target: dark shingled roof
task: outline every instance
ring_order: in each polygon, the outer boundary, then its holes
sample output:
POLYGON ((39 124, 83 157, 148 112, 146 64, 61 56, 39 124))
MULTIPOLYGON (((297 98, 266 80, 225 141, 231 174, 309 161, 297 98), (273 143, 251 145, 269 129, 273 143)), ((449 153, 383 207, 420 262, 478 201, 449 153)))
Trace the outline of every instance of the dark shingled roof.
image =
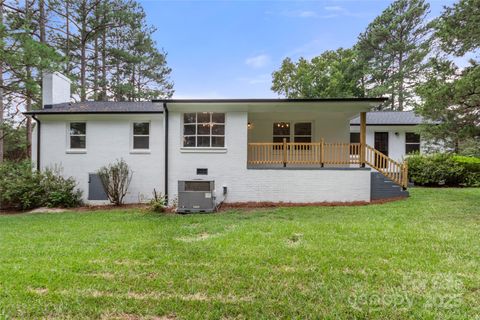
POLYGON ((27 112, 24 114, 51 114, 74 113, 163 113, 163 107, 161 104, 150 102, 114 102, 110 101, 104 102, 100 102, 86 101, 88 102, 72 103, 64 103, 52 105, 45 105, 44 109, 27 112))
MULTIPOLYGON (((421 116, 416 115, 413 111, 380 111, 376 112, 367 112, 366 121, 366 125, 418 125, 426 122, 424 120, 421 116)), ((360 118, 356 117, 350 121, 350 125, 360 125, 360 118)))

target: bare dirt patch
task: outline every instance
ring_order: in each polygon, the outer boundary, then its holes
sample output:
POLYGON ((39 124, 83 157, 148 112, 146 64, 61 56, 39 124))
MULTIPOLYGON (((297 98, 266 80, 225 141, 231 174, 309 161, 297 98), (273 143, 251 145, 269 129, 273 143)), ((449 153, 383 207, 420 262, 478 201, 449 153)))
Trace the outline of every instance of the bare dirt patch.
POLYGON ((177 317, 173 315, 156 316, 154 315, 142 315, 123 313, 108 313, 101 316, 101 320, 173 320, 177 319, 177 317))
POLYGON ((59 292, 61 295, 79 295, 89 297, 100 298, 104 297, 111 298, 122 298, 138 300, 144 300, 151 299, 155 300, 164 299, 177 299, 187 301, 219 302, 227 303, 250 302, 254 300, 250 297, 235 296, 230 294, 226 295, 216 295, 210 296, 200 292, 190 294, 186 294, 162 292, 137 292, 131 291, 124 293, 94 290, 64 290, 59 292))
POLYGON ((206 232, 204 232, 197 235, 174 238, 176 240, 184 242, 194 242, 201 241, 216 237, 220 236, 220 234, 210 234, 206 232))
POLYGON ((48 288, 28 288, 28 291, 32 293, 34 293, 40 295, 44 295, 48 294, 49 291, 48 288))

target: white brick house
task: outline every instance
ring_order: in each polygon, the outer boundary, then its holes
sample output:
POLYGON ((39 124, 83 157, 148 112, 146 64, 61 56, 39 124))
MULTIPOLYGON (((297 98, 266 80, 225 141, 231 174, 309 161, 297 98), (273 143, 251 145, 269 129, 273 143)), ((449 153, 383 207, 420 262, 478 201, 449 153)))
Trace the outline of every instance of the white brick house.
MULTIPOLYGON (((427 142, 421 136, 418 131, 418 125, 425 123, 425 121, 422 117, 417 115, 412 111, 383 111, 379 112, 367 112, 366 119, 366 143, 370 145, 396 161, 401 162, 407 157, 409 153, 416 152, 424 153, 427 142)), ((360 118, 356 117, 350 121, 350 142, 354 143, 360 141, 360 118)))
MULTIPOLYGON (((350 121, 360 114, 364 119, 367 111, 383 102, 384 98, 346 99, 263 99, 161 100, 149 102, 97 102, 69 103, 70 93, 54 94, 55 100, 45 100, 43 109, 26 113, 37 121, 33 149, 34 159, 39 170, 56 165, 63 167, 64 175, 75 177, 84 193, 84 201, 91 203, 105 202, 92 185, 95 172, 102 166, 122 157, 130 166, 134 172, 126 202, 140 202, 151 197, 153 189, 168 195, 168 199, 173 202, 178 198, 179 181, 213 181, 215 188, 210 196, 217 202, 288 202, 303 203, 326 202, 369 202, 376 197, 371 173, 380 171, 397 191, 386 196, 404 196, 408 194, 398 186, 406 188, 406 166, 388 158, 365 144, 365 131, 361 134, 360 143, 350 143, 350 121)), ((59 81, 61 90, 65 91, 66 82, 62 82, 54 75, 54 81, 44 81, 44 89, 56 93, 59 81)))

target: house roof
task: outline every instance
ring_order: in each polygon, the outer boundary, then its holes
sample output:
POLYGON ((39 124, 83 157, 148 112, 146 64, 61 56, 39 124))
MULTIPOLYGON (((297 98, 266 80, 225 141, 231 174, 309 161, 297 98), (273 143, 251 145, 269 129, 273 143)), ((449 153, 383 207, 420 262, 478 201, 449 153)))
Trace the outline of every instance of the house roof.
MULTIPOLYGON (((418 125, 426 122, 422 117, 417 115, 412 111, 378 111, 376 112, 367 112, 366 119, 366 124, 375 126, 376 125, 382 126, 393 125, 418 125)), ((350 125, 360 125, 360 118, 356 117, 350 121, 350 125)))
POLYGON ((24 114, 28 115, 41 114, 79 114, 94 113, 98 114, 105 113, 163 113, 163 103, 178 105, 198 105, 207 104, 248 105, 256 107, 270 105, 279 103, 285 107, 289 104, 296 103, 314 106, 321 103, 323 105, 330 102, 334 106, 338 103, 344 103, 353 102, 362 103, 367 106, 372 103, 376 104, 386 101, 388 98, 325 98, 321 99, 169 99, 148 101, 144 102, 116 102, 112 101, 98 102, 89 101, 76 103, 64 103, 52 105, 45 105, 43 109, 26 112, 24 114))
POLYGON ((88 102, 72 103, 64 103, 52 105, 45 105, 43 109, 26 112, 23 114, 63 114, 67 113, 72 114, 97 113, 163 113, 163 106, 150 102, 114 102, 110 101, 104 102, 100 102, 86 101, 88 102))
POLYGON ((256 98, 234 99, 165 99, 153 100, 153 102, 180 103, 222 103, 279 103, 312 102, 312 103, 319 102, 380 102, 378 103, 384 102, 388 100, 388 98, 380 97, 382 98, 256 98))

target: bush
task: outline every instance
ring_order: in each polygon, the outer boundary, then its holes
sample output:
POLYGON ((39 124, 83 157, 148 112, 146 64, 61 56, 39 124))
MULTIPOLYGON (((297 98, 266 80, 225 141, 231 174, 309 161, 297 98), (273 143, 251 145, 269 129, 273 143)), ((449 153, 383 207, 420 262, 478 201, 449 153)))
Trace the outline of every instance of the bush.
POLYGON ((160 213, 165 211, 167 204, 166 198, 160 194, 156 192, 155 188, 154 190, 153 193, 153 199, 150 200, 149 205, 151 211, 158 212, 160 213))
POLYGON ((129 187, 133 174, 128 165, 123 159, 121 159, 112 164, 110 164, 99 169, 97 173, 99 176, 105 191, 111 203, 117 205, 121 205, 129 187))
POLYGON ((438 154, 424 155, 417 154, 408 157, 409 173, 409 179, 417 185, 428 186, 480 186, 480 158, 460 156, 444 153, 436 153, 438 154))
POLYGON ((0 208, 15 208, 25 210, 43 206, 54 207, 74 207, 81 204, 81 198, 82 194, 80 190, 76 189, 76 181, 72 178, 64 178, 61 174, 61 168, 48 169, 43 172, 34 171, 29 160, 17 163, 13 162, 5 162, 0 165, 0 208))

